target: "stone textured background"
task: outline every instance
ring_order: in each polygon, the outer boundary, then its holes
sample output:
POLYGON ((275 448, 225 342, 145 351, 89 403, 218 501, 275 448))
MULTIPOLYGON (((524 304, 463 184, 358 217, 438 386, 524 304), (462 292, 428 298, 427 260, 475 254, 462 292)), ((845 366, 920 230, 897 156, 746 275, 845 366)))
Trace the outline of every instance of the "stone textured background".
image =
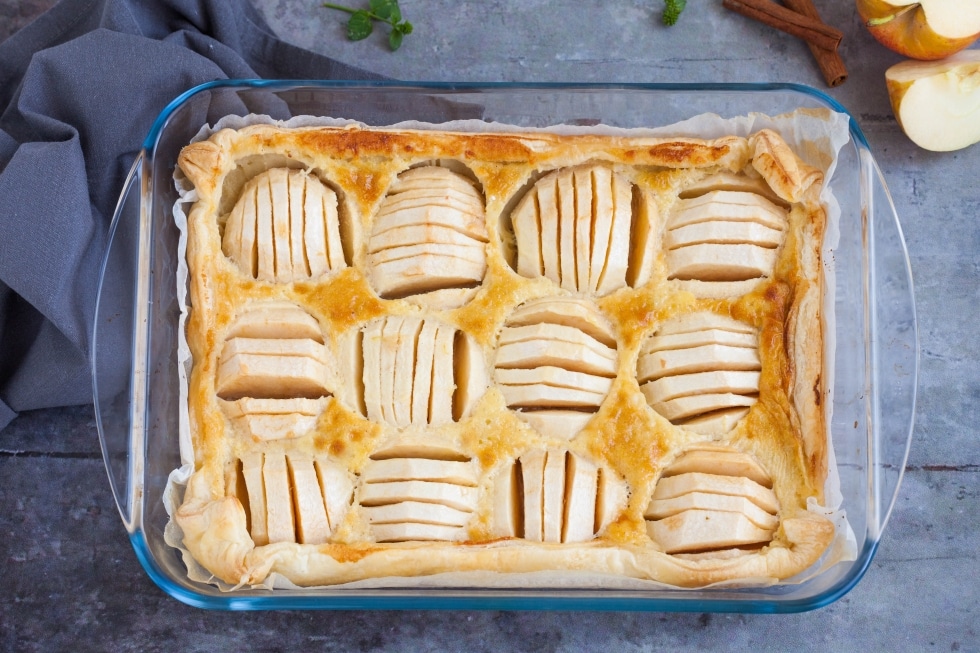
MULTIPOLYGON (((855 15, 852 0, 826 0, 820 4, 825 20, 846 33, 842 52, 852 75, 846 84, 829 92, 856 115, 884 172, 902 220, 914 273, 922 353, 916 428, 904 482, 880 548, 866 576, 852 592, 826 608, 800 615, 476 612, 284 612, 237 614, 203 611, 180 604, 158 589, 139 565, 118 516, 104 472, 91 406, 27 412, 0 434, 0 556, 4 587, 0 605, 0 651, 135 651, 301 650, 526 651, 782 650, 935 651, 980 651, 977 573, 980 524, 980 376, 977 372, 980 304, 980 195, 976 189, 980 146, 943 155, 924 152, 905 139, 891 115, 882 77, 885 69, 900 59, 869 38, 855 15)), ((278 35, 301 46, 405 80, 624 82, 713 81, 792 81, 825 88, 803 44, 723 10, 718 2, 691 2, 677 27, 659 27, 660 0, 589 1, 501 0, 474 3, 451 0, 402 0, 403 12, 417 28, 396 54, 387 51, 382 33, 356 44, 343 38, 343 15, 306 0, 254 0, 278 35)), ((0 40, 52 4, 51 0, 0 0, 0 40)))

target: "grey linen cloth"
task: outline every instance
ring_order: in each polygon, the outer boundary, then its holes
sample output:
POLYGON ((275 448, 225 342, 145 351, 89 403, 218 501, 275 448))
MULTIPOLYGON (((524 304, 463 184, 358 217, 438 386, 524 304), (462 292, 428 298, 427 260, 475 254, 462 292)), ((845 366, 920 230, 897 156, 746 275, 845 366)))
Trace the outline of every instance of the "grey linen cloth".
POLYGON ((127 172, 155 117, 174 97, 197 84, 221 78, 372 79, 376 76, 277 40, 249 0, 65 0, 0 45, 0 431, 23 410, 92 403, 89 358, 99 270, 111 217, 127 172))

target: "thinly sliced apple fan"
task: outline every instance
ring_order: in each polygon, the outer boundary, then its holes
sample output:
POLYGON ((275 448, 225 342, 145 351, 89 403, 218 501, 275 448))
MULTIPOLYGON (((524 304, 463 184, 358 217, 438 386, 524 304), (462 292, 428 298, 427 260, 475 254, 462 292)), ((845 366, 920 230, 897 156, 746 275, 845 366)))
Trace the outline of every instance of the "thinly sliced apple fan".
POLYGON ((453 541, 466 538, 466 526, 475 509, 478 498, 478 470, 473 459, 452 449, 434 446, 408 444, 389 448, 373 454, 361 477, 358 501, 377 542, 393 542, 427 540, 453 541))
POLYGON ((347 333, 342 337, 340 347, 349 378, 341 390, 341 396, 349 406, 356 408, 370 420, 399 428, 448 423, 466 416, 488 387, 488 375, 482 350, 470 337, 454 327, 436 320, 413 317, 390 316, 369 323, 359 330, 347 333))
POLYGON ((529 451, 502 469, 496 479, 494 487, 494 535, 498 537, 515 537, 540 542, 585 542, 594 538, 621 508, 626 496, 625 486, 609 471, 573 452, 549 449, 529 451))
POLYGON ((255 279, 273 282, 286 282, 316 278, 330 271, 346 267, 347 263, 342 245, 337 194, 310 172, 281 168, 272 168, 252 178, 246 185, 225 223, 221 250, 246 274, 255 279))
POLYGON ((758 281, 771 276, 787 226, 787 210, 759 193, 733 190, 712 190, 698 196, 679 200, 667 220, 664 241, 668 277, 699 296, 724 297, 744 294, 758 281))
POLYGON ((461 305, 482 281, 487 267, 485 246, 488 241, 483 196, 474 184, 461 174, 437 165, 427 165, 403 171, 391 186, 377 213, 368 245, 368 264, 371 283, 381 297, 389 299, 414 296, 428 304, 444 307, 461 305))
POLYGON ((226 473, 226 495, 236 497, 245 509, 249 534, 256 546, 279 542, 292 542, 304 544, 320 544, 325 542, 344 520, 350 506, 354 485, 350 474, 342 467, 323 457, 307 457, 295 454, 251 452, 231 464, 226 473))
POLYGON ((701 445, 687 450, 663 471, 644 514, 650 536, 668 554, 718 555, 724 551, 737 552, 740 548, 764 546, 771 540, 778 525, 779 504, 773 491, 771 477, 752 456, 727 447, 710 445, 701 445))
POLYGON ((532 300, 517 308, 509 317, 499 336, 494 373, 496 382, 509 408, 516 410, 521 418, 541 433, 566 440, 575 436, 591 419, 609 392, 618 367, 617 346, 612 326, 591 301, 581 297, 559 297, 532 300))
POLYGON ((334 384, 334 365, 325 346, 319 322, 303 309, 289 302, 266 302, 252 305, 242 313, 229 329, 218 360, 216 391, 223 409, 230 419, 255 440, 273 440, 297 437, 313 429, 334 384))
POLYGON ((511 216, 517 248, 517 273, 529 278, 545 276, 563 289, 605 295, 625 286, 640 286, 650 278, 653 255, 649 246, 656 210, 650 196, 605 165, 590 164, 554 170, 540 178, 518 203, 511 216))
POLYGON ((673 423, 692 431, 708 434, 722 434, 731 430, 757 400, 761 365, 758 350, 759 339, 756 330, 750 326, 728 317, 706 312, 698 312, 673 319, 662 325, 642 346, 637 360, 637 379, 649 405, 658 413, 673 423))

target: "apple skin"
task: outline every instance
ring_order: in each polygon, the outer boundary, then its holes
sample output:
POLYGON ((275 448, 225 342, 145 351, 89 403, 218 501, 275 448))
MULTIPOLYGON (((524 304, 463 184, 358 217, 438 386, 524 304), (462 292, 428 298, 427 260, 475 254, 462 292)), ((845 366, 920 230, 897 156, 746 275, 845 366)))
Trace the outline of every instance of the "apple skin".
POLYGON ((885 77, 887 89, 893 112, 902 130, 918 147, 935 152, 948 152, 964 148, 980 142, 980 50, 964 50, 941 61, 906 60, 887 69, 885 77))
POLYGON ((907 7, 893 5, 884 0, 856 0, 857 10, 864 24, 874 38, 886 47, 907 57, 922 60, 936 60, 945 58, 969 46, 980 36, 980 32, 961 38, 949 38, 938 34, 931 29, 926 19, 925 12, 921 6, 916 6, 888 21, 870 25, 868 21, 879 21, 902 11, 907 7))

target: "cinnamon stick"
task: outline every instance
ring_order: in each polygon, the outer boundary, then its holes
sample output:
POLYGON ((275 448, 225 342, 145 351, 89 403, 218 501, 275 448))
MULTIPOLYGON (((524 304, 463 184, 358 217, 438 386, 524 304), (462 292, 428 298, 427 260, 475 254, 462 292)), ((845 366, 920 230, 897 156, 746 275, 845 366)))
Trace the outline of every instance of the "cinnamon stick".
MULTIPOLYGON (((837 50, 824 50, 813 44, 807 43, 828 86, 835 87, 846 81, 848 74, 844 63, 837 50)), ((786 7, 798 13, 822 22, 818 12, 811 0, 782 0, 786 7)))
POLYGON ((837 86, 847 79, 847 71, 837 51, 844 34, 838 30, 823 23, 811 0, 784 0, 787 8, 770 0, 723 0, 723 6, 738 13, 806 41, 828 85, 832 87, 837 86))
POLYGON ((802 39, 824 50, 836 50, 843 37, 842 32, 826 25, 820 21, 801 14, 769 0, 723 0, 723 6, 727 8, 764 24, 802 39))

